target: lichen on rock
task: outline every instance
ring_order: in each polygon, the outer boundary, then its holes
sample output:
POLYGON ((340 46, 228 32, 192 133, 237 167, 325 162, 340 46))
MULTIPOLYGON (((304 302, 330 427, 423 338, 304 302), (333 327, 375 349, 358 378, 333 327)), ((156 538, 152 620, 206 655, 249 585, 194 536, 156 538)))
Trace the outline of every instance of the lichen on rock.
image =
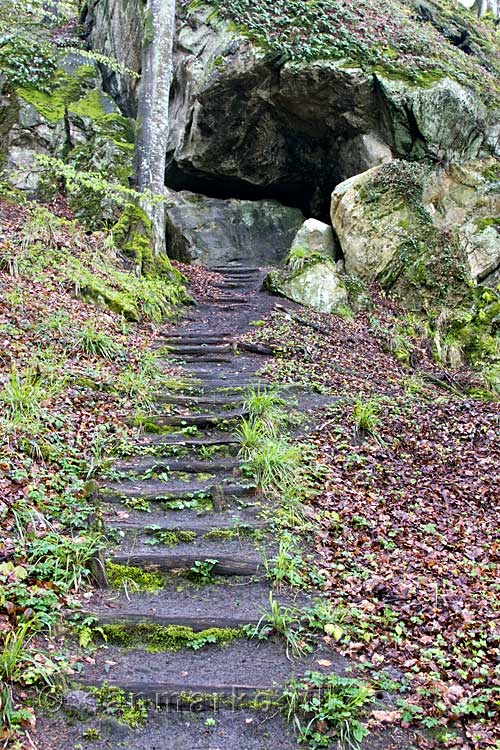
POLYGON ((378 281, 389 292, 411 309, 428 310, 440 305, 457 305, 470 294, 470 282, 486 282, 500 265, 500 236, 489 222, 481 225, 481 219, 500 214, 500 197, 484 173, 494 168, 497 160, 487 159, 451 166, 447 169, 400 161, 378 167, 342 183, 333 191, 331 213, 333 225, 341 245, 347 273, 356 275, 368 281, 378 281))

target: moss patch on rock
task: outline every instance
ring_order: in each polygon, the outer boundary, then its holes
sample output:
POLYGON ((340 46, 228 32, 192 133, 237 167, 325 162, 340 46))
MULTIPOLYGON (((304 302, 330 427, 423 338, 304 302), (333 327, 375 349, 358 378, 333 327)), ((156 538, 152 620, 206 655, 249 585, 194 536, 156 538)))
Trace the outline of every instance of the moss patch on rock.
POLYGON ((92 65, 82 65, 71 74, 60 68, 55 73, 50 82, 47 90, 43 90, 29 86, 21 86, 17 88, 18 95, 33 106, 48 122, 55 123, 63 118, 67 108, 78 109, 79 103, 84 111, 91 112, 93 117, 98 118, 105 114, 98 96, 99 92, 95 89, 96 71, 92 65))
POLYGON ((381 167, 361 188, 359 198, 367 207, 367 212, 372 213, 374 225, 380 210, 400 216, 399 225, 401 240, 397 251, 377 277, 377 281, 395 297, 401 300, 410 308, 431 310, 434 306, 456 304, 468 296, 470 274, 465 255, 453 230, 442 230, 436 227, 424 203, 424 190, 430 169, 419 164, 396 160, 381 167))
POLYGON ((490 103, 499 101, 500 47, 495 29, 486 19, 480 20, 469 10, 450 0, 428 0, 423 11, 399 0, 367 0, 344 2, 340 0, 323 0, 315 2, 260 0, 204 0, 221 16, 232 23, 237 33, 246 35, 273 57, 276 64, 331 59, 346 60, 346 64, 419 86, 427 87, 446 76, 475 89, 490 103), (467 45, 467 55, 458 45, 467 45))

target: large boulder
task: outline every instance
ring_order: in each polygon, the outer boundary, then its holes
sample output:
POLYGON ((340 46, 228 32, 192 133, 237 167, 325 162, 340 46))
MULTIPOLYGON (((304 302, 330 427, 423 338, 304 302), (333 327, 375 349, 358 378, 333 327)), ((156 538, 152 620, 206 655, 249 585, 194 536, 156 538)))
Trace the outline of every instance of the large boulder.
POLYGON ((335 264, 332 260, 319 260, 321 261, 306 264, 295 272, 271 271, 265 279, 264 285, 267 290, 275 294, 285 297, 302 305, 313 308, 324 313, 333 313, 348 304, 348 296, 346 288, 339 274, 335 264))
POLYGON ((250 265, 268 265, 279 264, 287 253, 294 237, 303 222, 303 214, 297 209, 286 207, 273 200, 252 201, 232 199, 228 200, 212 198, 184 191, 177 193, 170 191, 167 209, 167 246, 170 257, 186 262, 200 263, 210 267, 237 260, 250 265))
POLYGON ((332 195, 331 218, 344 255, 346 272, 370 281, 377 281, 411 308, 425 308, 439 303, 454 304, 467 292, 469 282, 496 283, 500 263, 500 162, 490 159, 472 161, 446 168, 428 167, 399 161, 370 170, 346 181, 337 187, 332 195))
MULTIPOLYGON (((395 63, 361 68, 355 59, 321 59, 301 60, 299 55, 278 55, 251 41, 251 33, 244 33, 202 4, 179 3, 175 59, 175 71, 170 110, 171 122, 168 149, 167 185, 177 190, 193 190, 220 197, 256 198, 273 197, 300 207, 306 214, 320 216, 329 210, 324 198, 338 182, 393 158, 469 159, 500 153, 498 112, 492 107, 488 110, 460 73, 461 83, 444 76, 438 67, 419 76, 419 71, 395 69, 395 63)), ((140 4, 90 1, 87 20, 93 45, 138 71, 143 22, 140 4)), ((130 115, 134 114, 133 91, 115 73, 111 86, 130 115)), ((445 31, 443 44, 450 46, 445 31)))

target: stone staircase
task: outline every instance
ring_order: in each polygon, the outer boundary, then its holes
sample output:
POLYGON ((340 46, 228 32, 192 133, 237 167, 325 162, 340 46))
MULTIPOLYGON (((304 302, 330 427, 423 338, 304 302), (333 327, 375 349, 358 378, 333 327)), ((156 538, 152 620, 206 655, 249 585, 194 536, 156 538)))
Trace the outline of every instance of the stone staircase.
MULTIPOLYGON (((157 347, 168 347, 169 359, 183 364, 187 374, 180 389, 158 394, 159 414, 149 423, 159 432, 145 433, 138 443, 138 454, 114 463, 116 478, 101 485, 101 505, 109 546, 106 556, 108 565, 129 566, 164 577, 164 585, 154 591, 138 591, 131 581, 120 590, 104 589, 97 592, 87 607, 109 635, 109 641, 93 655, 93 663, 86 665, 78 680, 86 686, 112 685, 171 710, 163 716, 160 748, 224 748, 223 736, 231 737, 232 748, 292 748, 296 743, 292 730, 274 708, 271 713, 259 710, 270 696, 279 697, 289 677, 309 669, 321 670, 317 654, 291 662, 282 641, 233 637, 192 650, 164 651, 151 647, 151 638, 162 638, 160 628, 185 627, 197 633, 214 628, 233 633, 244 625, 256 626, 269 606, 270 583, 266 580, 264 560, 272 558, 276 547, 266 519, 272 516, 272 502, 243 476, 238 455, 237 427, 245 413, 245 390, 253 385, 265 386, 257 373, 263 357, 236 351, 235 342, 252 321, 269 313, 274 301, 260 292, 261 270, 237 266, 216 269, 224 278, 213 298, 198 305, 157 347), (216 722, 222 734, 213 745, 199 722, 173 720, 171 709, 184 710, 194 705, 206 712, 217 710, 216 722), (197 566, 209 568, 208 583, 200 587, 183 576, 197 566), (255 723, 267 721, 274 727, 272 741, 255 735, 255 723), (173 721, 176 729, 171 738, 168 733, 173 721)), ((146 747, 147 726, 136 743, 129 736, 125 748, 146 747)), ((289 605, 297 595, 285 591, 275 593, 276 600, 289 605)))

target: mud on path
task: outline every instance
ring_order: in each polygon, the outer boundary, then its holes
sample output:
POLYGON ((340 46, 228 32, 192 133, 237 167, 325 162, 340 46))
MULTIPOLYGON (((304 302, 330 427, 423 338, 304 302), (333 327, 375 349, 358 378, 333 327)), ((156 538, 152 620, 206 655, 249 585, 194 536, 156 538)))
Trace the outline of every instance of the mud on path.
MULTIPOLYGON (((251 386, 266 383, 258 374, 264 357, 236 349, 237 340, 272 310, 276 300, 259 291, 263 275, 259 269, 236 266, 217 269, 223 278, 213 296, 192 308, 188 315, 158 343, 162 357, 181 363, 185 371, 182 386, 157 395, 160 408, 137 446, 137 454, 116 462, 114 480, 101 483, 100 500, 107 538, 106 564, 129 566, 163 578, 163 586, 140 592, 131 585, 98 590, 85 606, 111 638, 82 662, 83 668, 59 713, 40 717, 37 727, 37 747, 49 750, 76 748, 142 750, 287 750, 296 747, 298 738, 275 703, 289 679, 310 670, 349 675, 354 665, 339 655, 319 648, 307 656, 291 660, 281 639, 229 638, 194 649, 150 650, 151 627, 184 626, 195 634, 210 628, 233 631, 245 625, 256 625, 269 605, 270 582, 266 581, 263 557, 271 558, 276 545, 262 510, 273 506, 241 473, 236 430, 245 413, 245 390, 251 386), (150 703, 148 718, 142 726, 133 729, 100 709, 84 690, 101 685, 116 687, 150 703), (203 586, 194 586, 174 574, 208 562, 213 580, 203 586)), ((362 745, 370 750, 417 747, 410 736, 400 729, 389 728, 371 733, 362 745)), ((296 389, 293 395, 300 411, 320 411, 320 399, 296 389)), ((305 595, 280 590, 274 595, 281 604, 303 604, 305 595)))

